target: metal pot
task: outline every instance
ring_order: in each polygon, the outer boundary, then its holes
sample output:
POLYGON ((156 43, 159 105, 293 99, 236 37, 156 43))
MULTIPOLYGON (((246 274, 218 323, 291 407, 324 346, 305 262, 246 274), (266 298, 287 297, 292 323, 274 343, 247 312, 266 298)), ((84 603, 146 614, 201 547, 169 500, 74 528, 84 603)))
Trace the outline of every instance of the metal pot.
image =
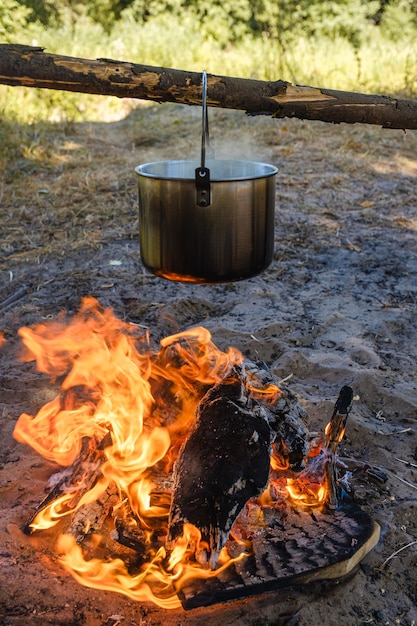
POLYGON ((211 283, 235 281, 251 277, 266 269, 272 261, 274 242, 275 177, 278 169, 268 164, 250 161, 209 159, 206 164, 206 144, 209 138, 206 99, 206 76, 203 72, 203 118, 201 162, 190 160, 177 160, 148 163, 135 168, 138 175, 140 245, 142 261, 151 272, 168 279, 196 283, 211 283))

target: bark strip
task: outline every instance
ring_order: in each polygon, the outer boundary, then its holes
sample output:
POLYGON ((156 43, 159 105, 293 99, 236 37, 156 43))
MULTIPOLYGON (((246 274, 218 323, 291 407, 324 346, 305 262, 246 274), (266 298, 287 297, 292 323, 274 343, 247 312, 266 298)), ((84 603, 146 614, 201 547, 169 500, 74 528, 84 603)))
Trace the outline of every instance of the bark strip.
MULTIPOLYGON (((43 48, 11 44, 0 44, 0 84, 77 92, 191 105, 201 105, 201 73, 159 67, 155 67, 108 59, 91 60, 45 53, 43 48)), ((417 102, 390 97, 295 85, 282 80, 272 82, 214 75, 208 75, 207 86, 207 102, 209 106, 242 110, 252 115, 269 115, 276 118, 290 117, 336 123, 362 123, 397 129, 417 129, 417 102)))

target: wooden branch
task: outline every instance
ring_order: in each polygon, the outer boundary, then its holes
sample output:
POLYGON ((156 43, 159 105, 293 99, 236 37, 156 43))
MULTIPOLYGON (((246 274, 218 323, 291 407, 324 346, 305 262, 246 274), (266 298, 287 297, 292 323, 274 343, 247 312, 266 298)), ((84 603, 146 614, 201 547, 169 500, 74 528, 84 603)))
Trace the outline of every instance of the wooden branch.
POLYGON ((29 536, 33 531, 32 525, 38 514, 54 501, 65 493, 74 493, 71 503, 70 508, 75 508, 84 493, 85 493, 94 485, 101 473, 101 466, 105 457, 104 452, 105 447, 111 444, 111 436, 109 432, 99 443, 95 437, 88 439, 84 439, 82 448, 80 453, 70 468, 65 471, 60 472, 59 479, 54 485, 51 490, 37 507, 33 513, 23 526, 22 531, 29 536))
MULTIPOLYGON (((0 83, 8 85, 52 89, 111 96, 195 105, 201 105, 201 73, 149 66, 107 59, 90 60, 45 53, 42 48, 10 44, 0 44, 0 83)), ((209 106, 242 110, 252 115, 269 115, 276 118, 292 117, 336 123, 362 123, 378 125, 386 128, 417 129, 417 102, 398 99, 386 96, 371 95, 295 85, 281 80, 270 82, 222 76, 208 75, 207 100, 209 106)))

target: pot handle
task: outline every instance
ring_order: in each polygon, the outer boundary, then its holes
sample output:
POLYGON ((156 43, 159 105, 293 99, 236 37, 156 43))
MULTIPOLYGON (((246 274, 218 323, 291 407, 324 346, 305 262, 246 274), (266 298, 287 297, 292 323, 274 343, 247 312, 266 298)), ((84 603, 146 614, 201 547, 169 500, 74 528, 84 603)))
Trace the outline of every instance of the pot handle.
POLYGON ((204 207, 209 206, 211 202, 210 183, 210 171, 206 166, 206 144, 209 149, 209 130, 208 123, 207 100, 207 76, 206 71, 203 71, 202 76, 202 126, 201 149, 201 166, 195 169, 196 197, 197 206, 204 207))

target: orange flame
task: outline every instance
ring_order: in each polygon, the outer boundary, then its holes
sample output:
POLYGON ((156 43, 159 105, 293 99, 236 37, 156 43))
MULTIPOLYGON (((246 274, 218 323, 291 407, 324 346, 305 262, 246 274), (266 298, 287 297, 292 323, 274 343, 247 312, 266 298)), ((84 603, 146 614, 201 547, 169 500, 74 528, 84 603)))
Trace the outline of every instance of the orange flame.
POLYGON ((304 481, 299 479, 294 479, 288 478, 287 481, 286 488, 291 499, 296 503, 304 507, 318 507, 326 503, 327 499, 327 489, 325 484, 308 482, 308 480, 304 481))
POLYGON ((291 500, 298 505, 305 507, 322 507, 328 503, 332 488, 329 481, 329 476, 326 471, 326 465, 330 462, 335 463, 335 453, 338 445, 343 438, 345 431, 344 423, 339 419, 344 417, 337 414, 337 419, 332 418, 325 428, 324 432, 325 438, 318 440, 312 442, 307 458, 308 464, 306 468, 295 478, 287 478, 286 485, 286 489, 291 500))
POLYGON ((107 561, 96 558, 86 560, 80 547, 70 535, 61 535, 57 546, 58 552, 63 553, 59 560, 80 584, 90 587, 119 592, 136 601, 145 601, 152 602, 162 608, 171 609, 179 608, 181 604, 176 594, 177 590, 183 588, 189 581, 217 576, 232 563, 242 559, 243 554, 233 559, 228 558, 217 570, 211 571, 202 568, 190 561, 192 551, 189 547, 190 542, 198 541, 199 531, 191 525, 186 525, 185 533, 171 554, 167 563, 167 555, 165 550, 162 546, 137 575, 129 574, 123 561, 118 558, 107 561))
MULTIPOLYGON (((94 484, 87 484, 82 467, 76 482, 38 513, 30 526, 34 530, 43 530, 69 519, 70 514, 94 502, 112 488, 118 495, 112 511, 116 529, 118 520, 140 534, 143 549, 137 573, 132 574, 120 558, 105 560, 86 554, 70 533, 60 535, 57 547, 64 567, 85 586, 117 591, 137 601, 151 601, 164 608, 180 607, 177 592, 191 580, 216 576, 234 561, 223 548, 219 558, 219 567, 212 572, 207 565, 207 548, 202 541, 199 529, 185 523, 183 535, 168 554, 164 546, 171 493, 169 477, 180 448, 194 422, 197 405, 210 387, 225 379, 233 367, 243 362, 242 354, 232 347, 223 352, 213 344, 209 330, 199 327, 163 339, 157 353, 151 350, 148 334, 141 327, 122 321, 92 298, 84 298, 79 312, 69 319, 62 315, 54 321, 19 330, 25 349, 23 360, 35 361, 38 369, 60 385, 58 395, 42 407, 36 415, 21 414, 13 434, 19 442, 28 444, 45 458, 62 466, 72 466, 88 446, 86 459, 96 463, 97 475, 94 484)), ((304 506, 319 506, 326 498, 325 483, 304 475, 296 479, 288 479, 286 488, 291 498, 304 506)), ((282 391, 274 384, 263 385, 247 372, 247 389, 253 397, 274 404, 282 391)), ((289 470, 284 442, 275 447, 271 459, 271 471, 276 473, 289 470)), ((277 482, 274 475, 271 490, 285 492, 285 478, 277 482)), ((92 529, 88 540, 98 548, 102 540, 92 529)), ((268 503, 274 500, 270 490, 266 490, 259 500, 268 503)))
MULTIPOLYGON (((25 346, 24 361, 35 360, 39 371, 45 373, 54 381, 60 380, 60 391, 56 398, 44 405, 35 416, 22 413, 15 427, 14 436, 20 442, 28 444, 46 459, 68 467, 78 458, 86 438, 103 444, 100 470, 102 477, 78 499, 73 492, 63 494, 38 513, 31 525, 32 530, 42 530, 61 522, 64 517, 99 497, 111 483, 116 485, 122 504, 123 498, 128 501, 130 509, 140 522, 149 543, 146 547, 146 560, 139 575, 130 576, 120 558, 107 562, 97 558, 85 559, 82 550, 70 535, 61 535, 58 546, 64 565, 76 579, 88 586, 118 591, 137 600, 150 600, 166 609, 180 606, 175 591, 190 579, 218 575, 219 569, 213 572, 192 559, 192 554, 204 553, 196 529, 186 527, 184 537, 179 540, 168 558, 164 546, 156 550, 152 541, 153 528, 152 519, 167 520, 168 507, 152 502, 151 495, 158 475, 171 469, 179 448, 195 418, 195 410, 203 392, 210 386, 222 380, 233 365, 242 361, 242 355, 236 350, 221 351, 212 343, 209 331, 200 327, 161 340, 162 350, 154 354, 149 348, 149 338, 140 327, 118 320, 110 310, 102 308, 94 298, 85 298, 78 314, 69 319, 62 315, 55 321, 20 329, 19 333, 25 346), (159 396, 167 393, 174 401, 171 410, 161 404, 159 396)), ((226 556, 222 568, 232 561, 226 556)))

